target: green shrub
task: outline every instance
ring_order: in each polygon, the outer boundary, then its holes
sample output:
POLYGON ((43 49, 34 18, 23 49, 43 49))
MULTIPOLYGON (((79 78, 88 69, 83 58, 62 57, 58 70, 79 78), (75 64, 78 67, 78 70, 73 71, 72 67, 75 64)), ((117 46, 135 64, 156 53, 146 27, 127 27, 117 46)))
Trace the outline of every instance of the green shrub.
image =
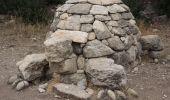
POLYGON ((48 23, 50 18, 52 15, 49 10, 48 7, 48 6, 52 4, 57 4, 62 3, 65 1, 63 0, 0 0, 0 14, 8 14, 17 16, 22 18, 24 22, 29 23, 35 24, 36 23, 48 23))

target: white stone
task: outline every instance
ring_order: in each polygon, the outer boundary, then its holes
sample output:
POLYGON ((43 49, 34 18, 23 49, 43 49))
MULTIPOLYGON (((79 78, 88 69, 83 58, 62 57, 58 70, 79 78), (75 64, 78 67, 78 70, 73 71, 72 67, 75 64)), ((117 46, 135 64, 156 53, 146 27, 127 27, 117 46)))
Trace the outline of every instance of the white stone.
POLYGON ((115 5, 109 6, 107 7, 109 12, 112 13, 118 13, 125 12, 127 10, 125 9, 119 5, 117 4, 113 4, 115 5))
POLYGON ((80 19, 80 23, 93 23, 94 21, 94 17, 91 15, 82 15, 80 19))
POLYGON ((66 3, 70 4, 68 3, 74 3, 72 4, 77 3, 86 3, 88 1, 86 0, 67 0, 66 3))
POLYGON ((94 15, 98 15, 96 14, 101 15, 108 15, 108 9, 106 7, 98 5, 93 5, 90 11, 90 14, 94 15))
POLYGON ((88 2, 92 4, 101 5, 101 0, 88 0, 88 2))

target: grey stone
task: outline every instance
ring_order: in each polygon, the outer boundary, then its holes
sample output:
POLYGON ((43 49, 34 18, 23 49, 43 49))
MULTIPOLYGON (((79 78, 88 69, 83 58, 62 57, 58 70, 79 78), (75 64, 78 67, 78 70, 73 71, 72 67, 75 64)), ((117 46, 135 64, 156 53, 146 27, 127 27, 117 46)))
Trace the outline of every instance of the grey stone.
POLYGON ((16 90, 19 91, 29 86, 29 83, 26 81, 22 81, 18 83, 16 87, 16 90))
POLYGON ((102 43, 106 45, 107 47, 109 44, 107 40, 106 40, 102 40, 102 43))
POLYGON ((116 90, 115 93, 116 93, 118 98, 121 100, 126 100, 127 98, 125 94, 126 93, 121 92, 123 91, 116 90))
POLYGON ((101 40, 102 39, 106 39, 111 37, 111 33, 108 29, 107 27, 103 22, 96 20, 93 24, 93 28, 96 34, 97 39, 101 40))
POLYGON ((93 23, 94 21, 94 17, 91 15, 82 15, 80 19, 80 23, 93 23))
POLYGON ((114 65, 114 60, 113 60, 109 58, 96 58, 92 59, 89 59, 86 64, 86 72, 88 76, 89 78, 90 76, 91 81, 94 85, 101 86, 109 87, 109 88, 113 89, 118 87, 122 85, 123 84, 121 83, 126 84, 127 78, 126 79, 126 74, 124 69, 123 66, 115 64, 114 65))
POLYGON ((77 60, 78 69, 81 70, 79 69, 84 70, 85 66, 85 57, 84 59, 83 55, 80 55, 77 60))
POLYGON ((128 65, 130 61, 129 60, 130 58, 128 54, 124 51, 120 52, 117 52, 112 55, 114 56, 112 56, 116 64, 119 64, 124 66, 128 65))
POLYGON ((137 47, 133 46, 132 46, 127 50, 127 54, 129 55, 129 61, 130 63, 135 61, 137 56, 137 47))
POLYGON ((70 4, 74 3, 72 4, 77 3, 86 3, 88 1, 86 0, 68 0, 65 2, 69 4, 72 3, 70 4))
POLYGON ((94 32, 90 32, 88 36, 88 40, 93 40, 97 37, 96 36, 94 32))
POLYGON ((101 5, 101 0, 88 0, 88 2, 92 4, 101 5))
POLYGON ((84 72, 82 73, 78 73, 67 75, 61 75, 60 78, 60 83, 71 84, 77 85, 78 86, 79 85, 81 87, 87 87, 87 82, 86 77, 84 72), (82 84, 82 82, 83 82, 83 83, 82 84))
POLYGON ((54 18, 54 19, 50 27, 50 30, 54 32, 55 31, 57 30, 57 25, 59 22, 59 18, 54 18))
POLYGON ((127 19, 125 20, 134 19, 134 15, 133 17, 132 13, 128 12, 129 13, 122 13, 122 19, 127 19))
POLYGON ((163 44, 159 36, 157 35, 145 35, 147 36, 142 36, 140 40, 140 42, 142 45, 142 49, 145 50, 158 51, 164 50, 163 49, 163 44))
POLYGON ((83 51, 84 56, 88 58, 98 57, 110 55, 114 53, 114 51, 110 48, 99 41, 97 40, 92 40, 94 41, 89 41, 84 48, 83 51))
POLYGON ((119 26, 123 28, 124 27, 126 27, 130 25, 129 21, 125 20, 121 19, 123 20, 119 20, 118 22, 119 26))
POLYGON ((60 20, 57 26, 57 28, 65 30, 70 30, 79 31, 81 26, 80 21, 80 15, 74 15, 67 18, 69 19, 66 20, 60 20))
POLYGON ((170 55, 168 55, 164 58, 169 62, 170 60, 170 55))
POLYGON ((112 20, 117 21, 121 19, 121 14, 117 13, 113 14, 111 14, 111 16, 112 20))
POLYGON ((77 56, 73 54, 71 58, 70 56, 70 59, 67 59, 63 61, 58 63, 56 62, 51 62, 49 63, 50 69, 52 72, 55 72, 59 74, 72 74, 77 72, 77 56))
POLYGON ((118 13, 125 12, 127 10, 125 9, 121 6, 117 4, 113 4, 115 5, 109 6, 107 7, 109 12, 115 14, 113 13, 118 13))
POLYGON ((119 5, 128 11, 130 11, 130 9, 127 5, 123 4, 121 4, 119 5))
POLYGON ((20 78, 16 80, 12 83, 12 88, 16 88, 17 84, 22 81, 24 80, 20 78))
POLYGON ((28 81, 32 81, 36 79, 37 78, 38 78, 42 77, 44 73, 43 72, 44 69, 48 66, 48 62, 47 62, 45 54, 30 54, 32 55, 27 55, 22 61, 21 60, 19 64, 17 64, 20 72, 21 72, 23 79, 27 80, 28 81))
POLYGON ((105 95, 105 91, 104 90, 100 90, 97 95, 97 100, 102 100, 105 95))
POLYGON ((63 97, 67 98, 71 100, 91 100, 94 93, 92 89, 87 88, 86 90, 82 89, 82 88, 75 85, 66 84, 62 83, 58 83, 56 84, 55 84, 53 89, 55 92, 63 97))
POLYGON ((126 35, 125 31, 121 28, 117 27, 113 27, 111 31, 114 35, 121 36, 125 36, 126 35))
POLYGON ((126 50, 130 48, 134 43, 135 45, 135 41, 133 36, 131 35, 129 35, 125 37, 125 41, 122 42, 125 44, 125 48, 126 50))
POLYGON ((74 5, 75 4, 65 4, 63 5, 57 9, 57 11, 64 12, 66 12, 70 7, 74 5))
POLYGON ((73 5, 71 8, 70 6, 70 10, 69 8, 67 12, 73 14, 71 13, 76 14, 89 14, 91 8, 91 4, 77 4, 73 5))
POLYGON ((49 62, 60 62, 64 60, 69 58, 72 54, 73 52, 72 41, 70 40, 59 38, 61 39, 57 38, 54 37, 52 38, 47 39, 44 43, 45 44, 46 56, 46 57, 49 62))
POLYGON ((125 45, 124 44, 120 39, 120 38, 116 36, 108 39, 109 45, 112 49, 117 51, 121 51, 125 49, 125 45))
POLYGON ((87 32, 91 32, 93 30, 93 26, 90 24, 82 24, 81 29, 81 31, 87 32))
POLYGON ((117 22, 118 21, 110 21, 106 24, 109 26, 118 27, 119 26, 117 22))
POLYGON ((93 5, 90 11, 90 14, 94 15, 98 15, 96 14, 101 15, 108 15, 108 9, 106 7, 98 5, 93 5))
POLYGON ((95 15, 95 19, 101 21, 110 21, 111 19, 111 17, 109 16, 99 15, 95 15))
POLYGON ((162 57, 163 55, 163 51, 149 51, 149 57, 154 59, 158 59, 162 57))
POLYGON ((132 34, 134 35, 139 33, 139 28, 135 25, 131 25, 129 26, 124 28, 125 33, 129 35, 132 34))
MULTIPOLYGON (((61 20, 65 20, 70 16, 66 13, 63 13, 60 17, 61 20)), ((57 24, 56 23, 56 25, 57 25, 57 24)))

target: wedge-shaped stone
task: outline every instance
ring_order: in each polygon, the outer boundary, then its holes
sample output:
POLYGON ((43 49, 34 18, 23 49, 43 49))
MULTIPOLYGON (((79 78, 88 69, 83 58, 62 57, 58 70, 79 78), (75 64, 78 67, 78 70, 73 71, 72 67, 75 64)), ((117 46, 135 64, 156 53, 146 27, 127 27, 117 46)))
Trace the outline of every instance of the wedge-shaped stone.
POLYGON ((75 31, 63 30, 58 30, 52 34, 51 37, 56 37, 54 38, 63 39, 61 38, 66 39, 67 39, 77 43, 86 43, 88 38, 88 33, 79 31, 75 31))
POLYGON ((122 3, 122 1, 120 0, 101 0, 102 5, 110 5, 118 3, 122 3))
POLYGON ((100 21, 96 20, 93 24, 93 28, 96 34, 97 38, 97 39, 101 40, 102 39, 110 38, 111 37, 111 33, 105 24, 106 23, 104 23, 100 21))
POLYGON ((47 62, 45 54, 31 54, 33 55, 28 55, 22 60, 17 63, 17 65, 19 69, 19 70, 21 73, 23 77, 23 79, 27 80, 28 81, 32 81, 43 76, 43 72, 44 68, 48 66, 48 62, 47 62))
POLYGON ((76 3, 86 3, 88 1, 86 0, 67 0, 66 3, 70 3, 68 4, 73 3, 73 4, 76 3))
POLYGON ((86 68, 86 72, 88 76, 91 80, 94 85, 101 86, 109 87, 109 88, 113 89, 122 85, 125 85, 127 81, 126 74, 123 66, 115 64, 114 65, 114 60, 109 58, 92 58, 94 59, 90 59, 87 61, 86 68))
POLYGON ((88 42, 84 48, 83 51, 84 56, 88 58, 98 57, 110 55, 114 53, 114 51, 112 49, 105 45, 101 42, 97 40, 93 40, 93 41, 88 42))
POLYGON ((121 6, 117 4, 113 4, 115 5, 109 6, 107 7, 109 12, 112 13, 118 13, 125 12, 127 10, 125 9, 121 6))
POLYGON ((73 14, 71 13, 76 14, 89 14, 91 8, 91 4, 76 4, 71 7, 70 8, 67 12, 73 14))
POLYGON ((100 15, 108 15, 108 9, 106 7, 98 5, 93 5, 91 11, 90 9, 90 14, 97 15, 97 14, 100 15))
POLYGON ((125 49, 125 45, 120 39, 118 36, 114 36, 113 38, 108 39, 109 45, 112 49, 117 51, 121 51, 125 49))
POLYGON ((80 19, 80 23, 93 23, 94 21, 94 17, 91 15, 82 15, 80 19))
POLYGON ((93 90, 88 88, 85 90, 80 87, 79 87, 75 85, 71 84, 58 83, 54 85, 53 89, 55 92, 63 97, 73 100, 92 100, 92 98, 94 91, 93 90))

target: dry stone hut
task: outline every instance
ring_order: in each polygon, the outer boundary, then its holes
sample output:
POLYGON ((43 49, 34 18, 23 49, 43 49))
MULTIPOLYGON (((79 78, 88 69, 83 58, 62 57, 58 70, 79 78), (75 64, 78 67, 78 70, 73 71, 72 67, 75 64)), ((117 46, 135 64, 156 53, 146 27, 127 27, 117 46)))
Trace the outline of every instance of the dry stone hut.
MULTIPOLYGON (((126 95, 124 94, 125 90, 129 91, 134 94, 136 93, 130 89, 126 89, 127 78, 126 76, 125 69, 127 66, 135 64, 139 60, 142 49, 139 41, 141 34, 137 26, 133 16, 128 7, 120 0, 67 0, 66 3, 61 6, 56 10, 55 15, 53 22, 51 26, 51 31, 47 35, 46 39, 44 43, 45 47, 45 54, 35 54, 26 56, 25 59, 17 63, 17 65, 21 74, 19 80, 15 81, 19 77, 12 77, 10 80, 14 87, 22 80, 30 82, 34 81, 50 73, 54 74, 58 76, 59 83, 54 85, 54 91, 58 94, 64 97, 75 100, 109 100, 110 97, 113 100, 119 100, 120 98, 127 99, 126 95), (89 85, 91 84, 98 87, 100 91, 89 88, 93 88, 89 85), (96 91, 97 95, 95 99, 93 98, 96 91)), ((18 91, 22 88, 17 88, 18 91)))

